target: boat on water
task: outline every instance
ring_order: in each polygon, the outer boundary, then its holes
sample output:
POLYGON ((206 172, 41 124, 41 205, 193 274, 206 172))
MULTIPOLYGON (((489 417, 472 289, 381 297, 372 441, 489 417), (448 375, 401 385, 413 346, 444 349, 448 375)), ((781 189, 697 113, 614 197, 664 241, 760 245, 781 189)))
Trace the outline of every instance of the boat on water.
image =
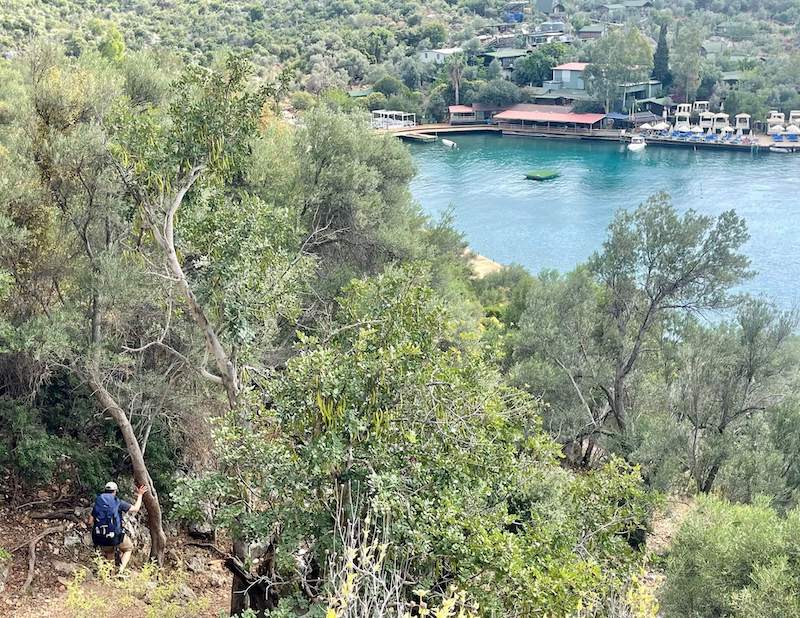
POLYGON ((442 139, 442 145, 450 149, 456 149, 458 145, 454 142, 450 140, 446 139, 442 139))
POLYGON ((796 148, 791 146, 788 147, 770 146, 769 151, 773 153, 788 154, 793 153, 800 152, 800 148, 796 148))
POLYGON ((640 135, 634 135, 631 140, 627 147, 628 150, 634 152, 638 152, 642 151, 646 147, 646 143, 644 137, 640 135))

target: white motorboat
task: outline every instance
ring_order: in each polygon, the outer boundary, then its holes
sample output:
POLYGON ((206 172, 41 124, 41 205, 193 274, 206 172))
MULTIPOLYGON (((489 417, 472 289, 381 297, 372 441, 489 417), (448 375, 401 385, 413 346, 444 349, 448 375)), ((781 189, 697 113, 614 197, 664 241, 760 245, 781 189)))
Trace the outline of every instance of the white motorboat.
POLYGON ((454 142, 450 140, 446 139, 442 139, 442 145, 450 149, 456 149, 458 145, 454 142))
POLYGON ((640 135, 634 135, 631 140, 627 147, 628 150, 634 152, 638 152, 642 151, 646 147, 646 143, 644 137, 640 135))

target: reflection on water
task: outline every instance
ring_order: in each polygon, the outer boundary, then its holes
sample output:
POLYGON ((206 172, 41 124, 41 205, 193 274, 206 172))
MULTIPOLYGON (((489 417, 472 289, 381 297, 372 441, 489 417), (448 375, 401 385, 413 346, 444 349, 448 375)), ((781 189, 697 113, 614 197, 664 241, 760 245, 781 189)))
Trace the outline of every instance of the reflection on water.
POLYGON ((629 153, 622 144, 504 137, 493 135, 458 135, 459 150, 447 150, 439 144, 410 145, 419 170, 412 184, 412 193, 425 211, 435 216, 452 207, 457 227, 462 231, 473 249, 501 263, 519 262, 535 272, 550 268, 568 270, 600 247, 615 209, 634 207, 656 192, 667 191, 680 211, 690 208, 711 216, 732 208, 746 219, 751 238, 745 249, 759 274, 744 287, 749 292, 766 294, 787 308, 800 301, 797 283, 800 279, 800 156, 649 147, 642 153, 629 153), (539 183, 524 179, 525 172, 537 168, 554 168, 562 174, 558 179, 539 183))

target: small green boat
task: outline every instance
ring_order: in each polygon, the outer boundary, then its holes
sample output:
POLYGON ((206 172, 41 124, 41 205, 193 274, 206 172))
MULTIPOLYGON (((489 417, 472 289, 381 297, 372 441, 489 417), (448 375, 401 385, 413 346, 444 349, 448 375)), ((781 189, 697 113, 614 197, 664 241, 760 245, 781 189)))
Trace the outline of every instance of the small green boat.
POLYGON ((547 180, 554 179, 560 176, 559 172, 551 169, 539 169, 530 171, 526 174, 526 178, 530 180, 543 181, 547 180))

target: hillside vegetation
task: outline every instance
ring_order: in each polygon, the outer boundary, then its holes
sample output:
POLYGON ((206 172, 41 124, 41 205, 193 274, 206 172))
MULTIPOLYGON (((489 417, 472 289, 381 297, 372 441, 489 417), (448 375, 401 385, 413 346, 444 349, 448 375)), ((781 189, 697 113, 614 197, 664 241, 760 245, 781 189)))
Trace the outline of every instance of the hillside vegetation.
MULTIPOLYGON (((225 540, 226 566, 232 579, 231 613, 246 616, 487 616, 654 617, 660 609, 643 573, 654 568, 666 572, 660 611, 667 616, 795 616, 799 591, 797 533, 800 480, 797 315, 736 291, 753 274, 746 254, 747 224, 732 207, 715 218, 684 210, 664 193, 614 217, 602 247, 571 272, 533 274, 513 265, 479 279, 472 275, 464 241, 448 221, 425 217, 408 192, 414 164, 400 140, 369 130, 365 104, 342 91, 367 82, 389 103, 407 104, 433 116, 456 96, 524 100, 526 89, 472 62, 422 67, 415 49, 468 41, 502 9, 493 3, 430 4, 363 2, 287 3, 77 2, 6 3, 0 9, 7 58, 0 62, 0 459, 3 495, 14 504, 33 500, 36 491, 60 483, 64 495, 89 498, 113 477, 122 487, 143 486, 150 559, 164 567, 175 537, 165 531, 173 524, 207 527, 225 540), (664 557, 651 564, 644 546, 653 515, 666 493, 701 496, 664 557)), ((797 5, 749 7, 776 50, 777 32, 787 46, 752 75, 754 81, 785 73, 784 87, 752 91, 762 104, 796 101, 792 20, 797 5)), ((661 22, 696 14, 701 25, 739 18, 731 6, 677 5, 625 31, 634 45, 661 22)), ((708 61, 695 65, 684 57, 669 66, 680 84, 702 86, 708 61)), ((576 59, 605 47, 553 45, 538 53, 576 59)))

